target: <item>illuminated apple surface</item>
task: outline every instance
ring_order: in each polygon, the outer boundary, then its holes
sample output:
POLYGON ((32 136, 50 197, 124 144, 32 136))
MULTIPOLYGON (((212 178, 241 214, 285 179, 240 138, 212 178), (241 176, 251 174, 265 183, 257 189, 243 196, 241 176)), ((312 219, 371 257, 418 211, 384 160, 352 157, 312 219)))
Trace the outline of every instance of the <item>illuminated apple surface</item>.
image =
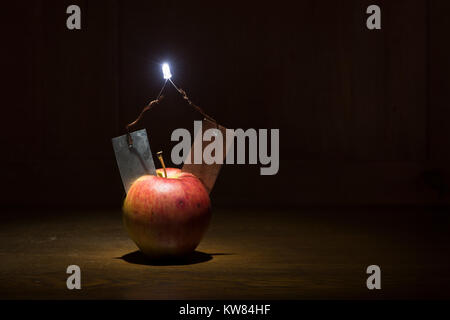
POLYGON ((186 255, 194 251, 200 242, 208 227, 211 217, 211 207, 209 195, 201 181, 194 175, 175 168, 167 168, 167 177, 165 177, 162 169, 157 169, 157 176, 151 175, 142 176, 133 183, 129 190, 123 205, 123 219, 125 227, 131 238, 145 255, 153 258, 178 257, 186 255))

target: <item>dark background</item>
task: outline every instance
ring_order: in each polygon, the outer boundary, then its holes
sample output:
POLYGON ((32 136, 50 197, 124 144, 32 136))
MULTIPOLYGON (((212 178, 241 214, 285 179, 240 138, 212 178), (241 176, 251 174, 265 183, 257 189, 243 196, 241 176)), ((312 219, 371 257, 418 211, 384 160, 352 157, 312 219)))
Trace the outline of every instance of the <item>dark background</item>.
MULTIPOLYGON (((120 208, 124 194, 110 139, 124 133, 124 125, 133 120, 148 101, 156 96, 163 82, 159 63, 170 61, 174 82, 186 90, 193 101, 227 128, 280 128, 280 170, 276 176, 259 176, 259 165, 224 166, 211 197, 215 206, 386 205, 449 205, 450 155, 449 97, 450 47, 448 43, 450 2, 444 0, 366 1, 219 2, 167 1, 66 1, 34 0, 2 3, 2 56, 2 126, 0 135, 2 176, 0 206, 40 208, 120 208), (366 29, 366 7, 377 3, 382 9, 382 30, 366 29), (66 29, 66 7, 71 4, 80 5, 82 13, 82 30, 66 29)), ((148 129, 153 152, 163 150, 170 166, 171 131, 179 126, 193 130, 193 120, 202 118, 187 106, 170 86, 163 103, 146 115, 141 126, 148 129)))

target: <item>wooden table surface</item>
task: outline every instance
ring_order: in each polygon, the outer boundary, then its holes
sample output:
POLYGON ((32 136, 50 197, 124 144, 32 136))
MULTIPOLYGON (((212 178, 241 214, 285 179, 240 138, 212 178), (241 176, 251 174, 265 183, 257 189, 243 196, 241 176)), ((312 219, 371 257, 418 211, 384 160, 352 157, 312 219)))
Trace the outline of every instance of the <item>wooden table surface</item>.
POLYGON ((215 210, 210 228, 195 254, 186 261, 154 262, 146 260, 128 237, 122 225, 121 212, 33 212, 26 217, 21 213, 8 212, 1 216, 0 237, 0 299, 286 299, 361 299, 450 298, 450 233, 448 212, 424 209, 388 208, 307 209, 295 210, 233 210, 229 209, 215 210), (373 264, 381 266, 382 290, 370 290, 366 289, 366 267, 373 264), (66 289, 66 267, 73 264, 80 266, 82 290, 70 290, 66 289))

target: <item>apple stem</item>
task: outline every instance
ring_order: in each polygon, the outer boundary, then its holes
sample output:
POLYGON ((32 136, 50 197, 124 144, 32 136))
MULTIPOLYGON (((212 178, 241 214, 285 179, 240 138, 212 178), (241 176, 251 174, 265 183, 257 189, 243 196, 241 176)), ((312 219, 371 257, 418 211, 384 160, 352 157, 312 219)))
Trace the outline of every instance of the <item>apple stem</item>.
POLYGON ((164 173, 164 177, 167 178, 167 173, 165 165, 162 154, 162 151, 159 151, 157 154, 157 156, 163 168, 164 173))

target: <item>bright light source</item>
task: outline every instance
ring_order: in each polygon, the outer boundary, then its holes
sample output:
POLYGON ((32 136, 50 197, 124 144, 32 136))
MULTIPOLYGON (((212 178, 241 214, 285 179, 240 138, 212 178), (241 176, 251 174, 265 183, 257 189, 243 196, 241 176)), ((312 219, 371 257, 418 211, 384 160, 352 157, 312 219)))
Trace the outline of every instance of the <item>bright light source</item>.
POLYGON ((171 71, 170 73, 170 68, 168 64, 169 63, 163 63, 162 67, 163 75, 164 79, 170 79, 172 76, 171 71))

